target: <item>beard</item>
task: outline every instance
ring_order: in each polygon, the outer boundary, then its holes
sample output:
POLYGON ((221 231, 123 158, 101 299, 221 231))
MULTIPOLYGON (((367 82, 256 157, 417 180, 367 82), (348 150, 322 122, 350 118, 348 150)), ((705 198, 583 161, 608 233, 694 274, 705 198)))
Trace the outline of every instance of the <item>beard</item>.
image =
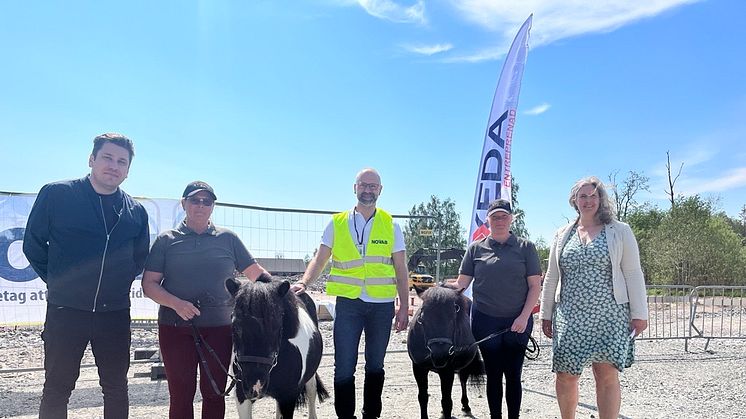
POLYGON ((377 200, 377 196, 375 194, 366 192, 361 192, 363 193, 359 193, 357 197, 360 204, 367 207, 374 206, 377 200))

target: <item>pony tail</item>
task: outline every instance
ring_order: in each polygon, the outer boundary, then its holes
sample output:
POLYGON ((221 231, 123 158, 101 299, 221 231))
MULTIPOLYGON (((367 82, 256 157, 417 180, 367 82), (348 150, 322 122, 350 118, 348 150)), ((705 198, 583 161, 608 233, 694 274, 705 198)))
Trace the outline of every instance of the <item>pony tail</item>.
POLYGON ((481 390, 486 383, 486 378, 485 380, 486 372, 484 362, 481 357, 479 349, 472 362, 463 369, 458 372, 460 378, 466 378, 473 388, 481 390))
POLYGON ((317 396, 320 402, 322 402, 329 398, 330 396, 320 377, 317 372, 315 375, 317 394, 317 396))

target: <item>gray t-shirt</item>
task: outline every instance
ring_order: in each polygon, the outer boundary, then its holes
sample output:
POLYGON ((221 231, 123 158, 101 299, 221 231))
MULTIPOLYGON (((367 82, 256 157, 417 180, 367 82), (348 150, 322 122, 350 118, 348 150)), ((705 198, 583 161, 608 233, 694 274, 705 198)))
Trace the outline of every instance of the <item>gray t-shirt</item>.
MULTIPOLYGON (((193 320, 197 326, 207 327, 227 325, 231 323, 232 299, 225 287, 225 280, 234 275, 234 270, 241 272, 256 262, 235 233, 227 229, 216 227, 211 223, 205 233, 197 234, 183 223, 178 228, 161 233, 154 242, 146 262, 145 270, 164 274, 162 285, 168 292, 184 300, 192 302, 199 302, 201 315, 193 320)), ((159 324, 176 325, 183 326, 187 324, 170 308, 161 305, 159 312, 159 324)))
POLYGON ((485 314, 495 317, 517 317, 524 307, 528 291, 527 277, 541 274, 541 269, 538 254, 533 243, 529 241, 511 234, 508 240, 503 244, 499 243, 490 236, 472 243, 469 247, 462 261, 459 273, 473 277, 473 290, 474 308, 485 314))

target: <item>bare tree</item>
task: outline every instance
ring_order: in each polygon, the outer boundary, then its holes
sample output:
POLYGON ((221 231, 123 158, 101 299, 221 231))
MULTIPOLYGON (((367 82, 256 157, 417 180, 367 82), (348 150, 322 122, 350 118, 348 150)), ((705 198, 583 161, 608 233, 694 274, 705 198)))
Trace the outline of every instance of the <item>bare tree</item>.
POLYGON ((676 175, 672 180, 672 176, 670 158, 670 154, 667 150, 667 163, 666 165, 668 177, 669 189, 665 190, 669 198, 671 204, 671 208, 674 209, 675 207, 675 201, 676 195, 675 197, 674 187, 675 183, 679 177, 683 168, 684 163, 682 162, 676 175))
POLYGON ((632 171, 629 171, 627 178, 622 181, 620 185, 617 181, 618 171, 612 173, 608 176, 611 186, 615 207, 616 206, 618 219, 625 222, 630 211, 637 207, 637 203, 635 196, 641 191, 649 191, 649 178, 643 174, 632 171))

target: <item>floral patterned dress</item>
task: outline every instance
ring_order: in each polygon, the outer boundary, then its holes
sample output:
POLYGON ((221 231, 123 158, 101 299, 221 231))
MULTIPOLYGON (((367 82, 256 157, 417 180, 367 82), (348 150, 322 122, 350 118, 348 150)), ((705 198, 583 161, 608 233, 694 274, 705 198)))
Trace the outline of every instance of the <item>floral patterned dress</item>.
POLYGON ((612 280, 612 268, 604 228, 589 244, 582 244, 577 233, 577 227, 574 227, 560 255, 559 264, 562 272, 560 298, 554 317, 553 360, 553 371, 580 375, 583 369, 594 363, 610 363, 620 371, 632 365, 634 358, 634 340, 630 338, 630 317, 628 304, 617 304, 614 298, 612 280))

